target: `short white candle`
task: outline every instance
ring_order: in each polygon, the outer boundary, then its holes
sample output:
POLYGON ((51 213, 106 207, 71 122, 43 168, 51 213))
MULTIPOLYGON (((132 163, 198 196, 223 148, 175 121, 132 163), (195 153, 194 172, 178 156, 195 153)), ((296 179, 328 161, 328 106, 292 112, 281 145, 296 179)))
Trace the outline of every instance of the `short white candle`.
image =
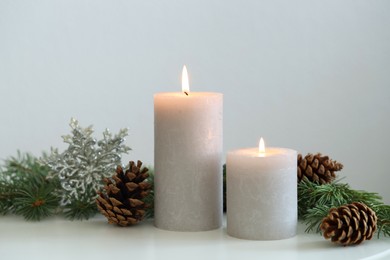
POLYGON ((257 147, 232 151, 227 154, 227 230, 228 234, 238 238, 256 240, 273 240, 289 238, 296 235, 297 221, 297 152, 291 149, 279 148, 268 148, 264 151, 260 151, 257 147))
POLYGON ((222 162, 222 108, 223 97, 221 93, 189 92, 187 73, 183 68, 183 92, 167 93, 159 93, 154 95, 155 130, 155 226, 162 229, 177 231, 201 231, 219 228, 222 223, 222 176, 221 172, 222 162))

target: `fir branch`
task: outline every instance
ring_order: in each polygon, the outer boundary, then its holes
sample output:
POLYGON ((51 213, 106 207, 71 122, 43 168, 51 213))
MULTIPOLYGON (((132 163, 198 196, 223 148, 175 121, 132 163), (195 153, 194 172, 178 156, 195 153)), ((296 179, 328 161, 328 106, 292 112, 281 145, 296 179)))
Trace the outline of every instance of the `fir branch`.
POLYGON ((13 184, 26 178, 27 176, 41 170, 41 165, 36 163, 36 158, 31 155, 27 153, 23 154, 19 151, 17 151, 17 157, 12 156, 4 161, 4 166, 1 172, 0 179, 2 181, 4 181, 10 184, 13 184))
MULTIPOLYGON (((15 189, 14 185, 9 183, 5 181, 0 181, 0 214, 5 215, 12 212, 13 210, 13 200, 12 200, 15 196, 15 189)), ((0 176, 4 175, 0 172, 0 176)))
POLYGON ((66 206, 66 212, 71 212, 67 214, 71 219, 78 216, 82 218, 89 217, 91 212, 89 205, 95 204, 96 192, 103 187, 102 179, 105 177, 110 177, 112 173, 120 163, 121 153, 126 153, 131 149, 123 143, 128 133, 128 129, 121 129, 118 134, 114 135, 110 133, 108 129, 103 132, 103 139, 98 141, 92 137, 93 131, 92 126, 85 128, 81 127, 76 119, 71 119, 70 125, 72 134, 63 136, 64 142, 68 144, 68 148, 62 153, 58 153, 58 150, 52 149, 51 154, 43 156, 42 162, 50 168, 52 177, 59 179, 62 187, 62 197, 61 204, 66 206), (75 207, 80 204, 80 213, 75 207), (81 212, 85 210, 85 214, 81 212))
POLYGON ((150 193, 142 200, 144 201, 146 205, 148 205, 145 215, 145 217, 146 219, 155 217, 154 216, 154 171, 152 167, 146 167, 150 170, 148 171, 149 177, 147 178, 147 182, 151 184, 151 186, 150 193))
POLYGON ((5 165, 0 174, 0 213, 4 214, 11 213, 24 216, 28 220, 39 220, 50 215, 54 214, 58 206, 58 199, 55 192, 58 186, 56 181, 47 179, 49 169, 39 163, 38 159, 29 154, 21 154, 19 151, 17 157, 11 157, 5 161, 5 165))
POLYGON ((375 211, 378 218, 377 222, 378 230, 377 229, 379 239, 381 233, 382 234, 385 236, 390 236, 390 205, 383 205, 385 204, 381 205, 372 206, 372 209, 375 211))
POLYGON ((25 219, 28 220, 38 221, 45 217, 53 215, 56 211, 58 207, 59 203, 59 199, 54 193, 55 187, 46 183, 42 183, 37 186, 33 185, 32 187, 28 186, 22 188, 17 192, 18 196, 15 197, 13 205, 14 205, 16 214, 24 216, 25 219))
POLYGON ((308 232, 315 228, 316 232, 320 232, 319 226, 323 218, 327 216, 331 208, 355 202, 362 202, 376 212, 378 219, 378 236, 382 233, 386 236, 390 235, 390 206, 383 204, 382 199, 377 193, 355 190, 351 189, 348 184, 342 184, 337 181, 323 185, 314 183, 304 178, 298 185, 298 212, 299 218, 305 222, 308 226, 306 230, 308 232))
POLYGON ((304 217, 305 218, 307 227, 305 231, 308 232, 312 231, 314 228, 317 233, 321 232, 320 231, 320 224, 323 218, 324 218, 328 215, 329 211, 332 207, 331 207, 327 205, 318 205, 313 208, 309 209, 308 210, 304 217))
POLYGON ((91 203, 91 198, 96 198, 97 195, 90 186, 92 184, 87 184, 85 188, 85 193, 75 199, 73 197, 70 204, 62 205, 63 211, 64 216, 68 219, 73 221, 74 220, 87 220, 92 217, 98 212, 96 204, 94 199, 91 203))
POLYGON ((64 208, 63 212, 66 218, 73 221, 74 220, 87 220, 95 215, 98 211, 95 203, 91 203, 88 199, 90 198, 86 199, 73 200, 71 204, 68 204, 64 206, 64 208))

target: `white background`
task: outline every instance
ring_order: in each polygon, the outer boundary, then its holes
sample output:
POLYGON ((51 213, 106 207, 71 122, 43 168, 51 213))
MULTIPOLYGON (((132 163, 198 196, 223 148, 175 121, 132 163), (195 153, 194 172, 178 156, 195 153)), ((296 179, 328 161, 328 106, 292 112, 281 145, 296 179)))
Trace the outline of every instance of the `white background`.
POLYGON ((343 163, 345 167, 340 175, 355 188, 379 192, 390 204, 390 172, 388 164, 390 141, 390 1, 331 1, 244 1, 222 0, 173 1, 51 0, 32 1, 0 0, 0 158, 4 159, 20 150, 31 152, 38 156, 52 146, 65 149, 61 136, 70 132, 68 124, 71 117, 76 117, 82 126, 94 125, 97 138, 106 127, 115 132, 124 127, 129 127, 130 135, 125 142, 134 149, 123 161, 140 159, 153 165, 153 93, 180 90, 180 75, 183 64, 188 66, 192 91, 214 91, 224 93, 224 151, 242 147, 256 146, 260 136, 264 137, 267 145, 293 148, 302 153, 321 152, 343 163))

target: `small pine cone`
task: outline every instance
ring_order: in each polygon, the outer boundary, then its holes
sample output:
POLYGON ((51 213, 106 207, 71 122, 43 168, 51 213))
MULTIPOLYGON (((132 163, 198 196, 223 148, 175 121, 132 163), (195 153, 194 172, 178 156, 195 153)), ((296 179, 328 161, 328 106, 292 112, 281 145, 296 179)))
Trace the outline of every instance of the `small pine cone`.
POLYGON ((315 182, 321 184, 331 183, 336 177, 335 172, 340 170, 344 167, 342 164, 336 161, 331 160, 328 156, 322 156, 320 152, 314 155, 309 153, 304 157, 300 154, 298 154, 297 166, 297 178, 299 183, 305 176, 309 181, 315 182))
POLYGON ((106 186, 104 188, 106 192, 98 192, 98 196, 96 200, 97 206, 99 210, 108 220, 109 224, 116 224, 120 226, 126 226, 135 224, 143 220, 148 205, 143 202, 143 200, 150 192, 152 185, 145 180, 149 177, 148 168, 144 167, 141 170, 142 162, 138 160, 137 165, 132 161, 129 162, 129 168, 124 173, 122 167, 118 166, 116 172, 112 177, 112 179, 105 179, 106 186))
POLYGON ((377 217, 374 211, 364 204, 356 202, 351 204, 345 205, 338 208, 332 208, 327 216, 322 221, 320 228, 323 232, 323 236, 327 239, 331 239, 331 241, 346 246, 348 245, 359 244, 365 240, 370 240, 376 230, 377 224, 377 217))

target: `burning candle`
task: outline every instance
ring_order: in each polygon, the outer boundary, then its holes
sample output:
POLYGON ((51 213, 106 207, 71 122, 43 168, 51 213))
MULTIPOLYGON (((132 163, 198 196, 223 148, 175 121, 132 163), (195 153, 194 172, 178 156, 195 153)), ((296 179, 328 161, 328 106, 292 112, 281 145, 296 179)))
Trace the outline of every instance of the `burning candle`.
POLYGON ((190 92, 186 67, 184 65, 182 80, 182 92, 154 94, 155 133, 155 226, 162 229, 177 231, 201 231, 219 228, 222 222, 222 177, 221 173, 222 161, 222 113, 223 95, 219 93, 203 92, 190 92))
POLYGON ((297 152, 290 149, 265 147, 263 139, 261 139, 258 148, 250 148, 235 150, 228 153, 226 169, 227 169, 227 230, 228 234, 234 237, 245 239, 258 240, 273 240, 289 238, 296 235, 297 221, 297 152))

